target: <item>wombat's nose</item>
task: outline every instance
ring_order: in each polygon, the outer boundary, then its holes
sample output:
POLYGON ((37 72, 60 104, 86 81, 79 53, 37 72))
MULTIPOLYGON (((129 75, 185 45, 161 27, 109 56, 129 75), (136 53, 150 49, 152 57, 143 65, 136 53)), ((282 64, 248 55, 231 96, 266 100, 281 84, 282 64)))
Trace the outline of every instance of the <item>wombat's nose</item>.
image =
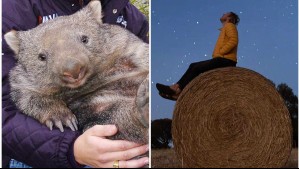
POLYGON ((66 64, 63 70, 63 78, 66 82, 73 83, 74 83, 82 79, 85 75, 86 70, 85 66, 80 63, 75 63, 71 62, 66 64))

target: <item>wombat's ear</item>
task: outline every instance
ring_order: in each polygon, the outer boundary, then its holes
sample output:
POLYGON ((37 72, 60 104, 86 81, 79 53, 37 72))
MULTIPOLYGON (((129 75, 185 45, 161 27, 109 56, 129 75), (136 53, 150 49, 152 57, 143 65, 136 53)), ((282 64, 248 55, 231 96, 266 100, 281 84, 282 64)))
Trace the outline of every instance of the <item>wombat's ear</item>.
POLYGON ((139 121, 145 126, 143 127, 148 127, 149 125, 149 81, 148 76, 140 85, 137 94, 136 101, 135 101, 137 108, 139 114, 138 115, 139 121))
POLYGON ((20 53, 19 52, 20 40, 18 36, 18 32, 14 30, 13 30, 9 32, 4 35, 4 38, 9 46, 14 52, 16 54, 20 53))
POLYGON ((88 5, 92 11, 93 14, 96 19, 96 21, 100 24, 104 23, 102 21, 103 16, 102 13, 102 9, 101 2, 98 0, 92 0, 88 5))

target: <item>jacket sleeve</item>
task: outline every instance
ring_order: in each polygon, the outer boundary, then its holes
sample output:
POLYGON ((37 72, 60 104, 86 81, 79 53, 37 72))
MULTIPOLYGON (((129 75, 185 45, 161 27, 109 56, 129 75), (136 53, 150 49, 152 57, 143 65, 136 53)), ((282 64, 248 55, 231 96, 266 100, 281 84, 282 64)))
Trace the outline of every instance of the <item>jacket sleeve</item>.
MULTIPOLYGON (((46 127, 34 119, 25 115, 18 110, 10 98, 9 72, 15 64, 15 60, 12 51, 10 50, 2 36, 2 53, 3 51, 2 60, 2 140, 3 156, 7 156, 34 167, 77 167, 73 153, 73 142, 80 134, 67 129, 62 133, 57 129, 51 131, 46 127)), ((3 2, 2 35, 12 29, 19 30, 25 30, 28 28, 36 26, 34 14, 30 13, 30 1, 17 1, 18 5, 14 0, 8 0, 3 2)))
POLYGON ((238 33, 237 29, 235 25, 231 23, 227 23, 229 24, 226 24, 225 31, 226 36, 228 37, 228 41, 224 44, 220 50, 220 54, 223 55, 224 55, 228 53, 234 48, 238 45, 238 33))
POLYGON ((145 15, 139 11, 136 7, 129 2, 124 9, 125 16, 128 20, 128 25, 127 29, 129 30, 145 42, 148 43, 149 43, 149 24, 145 15))
POLYGON ((140 31, 138 35, 138 37, 144 41, 144 42, 149 43, 149 24, 147 20, 145 19, 143 23, 140 31))

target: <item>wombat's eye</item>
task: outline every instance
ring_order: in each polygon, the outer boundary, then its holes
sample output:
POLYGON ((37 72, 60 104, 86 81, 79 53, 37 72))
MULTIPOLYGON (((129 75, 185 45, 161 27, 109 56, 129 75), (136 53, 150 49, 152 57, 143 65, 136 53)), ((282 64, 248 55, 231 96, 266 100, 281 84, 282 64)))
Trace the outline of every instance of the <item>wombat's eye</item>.
POLYGON ((88 42, 88 37, 84 35, 81 37, 81 42, 83 42, 85 44, 89 43, 88 42))
POLYGON ((39 60, 42 61, 46 61, 47 60, 47 56, 44 54, 39 54, 38 57, 39 60))

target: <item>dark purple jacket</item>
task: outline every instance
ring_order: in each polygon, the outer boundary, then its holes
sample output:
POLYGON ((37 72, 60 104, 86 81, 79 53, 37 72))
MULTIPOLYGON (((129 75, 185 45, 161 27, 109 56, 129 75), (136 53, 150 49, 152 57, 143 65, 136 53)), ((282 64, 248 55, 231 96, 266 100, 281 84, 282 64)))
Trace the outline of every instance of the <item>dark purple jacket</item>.
MULTIPOLYGON (((17 109, 10 99, 10 89, 8 77, 9 72, 16 62, 11 51, 2 36, 2 50, 4 54, 2 58, 2 140, 3 154, 2 158, 4 168, 8 163, 10 157, 33 167, 80 167, 74 159, 73 150, 73 144, 75 140, 80 134, 80 132, 74 132, 68 129, 61 133, 57 128, 52 131, 34 119, 23 114, 17 109)), ((2 35, 11 30, 27 30, 35 27, 39 24, 47 20, 60 16, 73 14, 87 4, 90 0, 2 0, 2 35)), ((144 15, 139 12, 137 8, 130 4, 128 0, 101 0, 103 8, 104 16, 103 20, 105 23, 116 24, 125 27, 146 42, 148 42, 147 34, 149 29, 147 20, 144 15)))

